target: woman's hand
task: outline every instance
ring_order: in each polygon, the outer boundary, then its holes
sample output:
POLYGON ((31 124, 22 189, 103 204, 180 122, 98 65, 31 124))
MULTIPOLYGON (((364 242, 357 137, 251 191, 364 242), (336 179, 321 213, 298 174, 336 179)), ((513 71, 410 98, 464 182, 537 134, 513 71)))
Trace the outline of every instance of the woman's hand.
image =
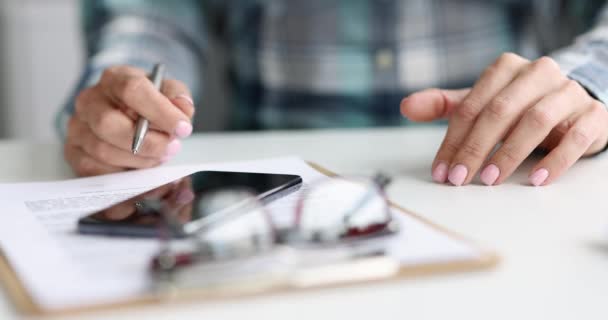
POLYGON ((68 122, 66 142, 64 148, 64 156, 77 175, 84 176, 95 175, 122 171, 130 169, 154 167, 166 161, 179 152, 181 145, 180 139, 189 136, 192 131, 191 119, 194 113, 194 107, 190 92, 184 84, 176 80, 164 80, 160 93, 148 79, 145 71, 130 66, 119 66, 106 69, 98 84, 80 92, 76 99, 75 112, 68 122), (134 137, 136 120, 140 114, 150 121, 150 129, 139 152, 135 156, 131 151, 131 145, 134 137))
POLYGON ((472 88, 459 90, 448 90, 430 89, 413 94, 402 101, 401 108, 403 115, 414 121, 430 121, 445 117, 449 119, 447 132, 432 164, 432 176, 435 181, 441 183, 448 181, 457 186, 469 183, 479 170, 482 183, 488 185, 501 184, 538 146, 550 152, 530 171, 529 182, 536 186, 549 184, 560 176, 581 157, 594 154, 602 150, 608 142, 608 112, 605 105, 591 97, 581 85, 562 74, 556 62, 546 56, 532 62, 514 54, 505 53, 486 69, 472 88), (495 147, 502 142, 496 151, 492 153, 495 147))

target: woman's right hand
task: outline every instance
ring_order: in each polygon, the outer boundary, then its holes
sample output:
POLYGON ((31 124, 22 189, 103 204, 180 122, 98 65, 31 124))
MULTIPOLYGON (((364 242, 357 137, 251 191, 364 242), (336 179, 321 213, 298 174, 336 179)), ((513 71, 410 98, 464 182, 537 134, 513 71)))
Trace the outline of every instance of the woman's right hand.
POLYGON ((195 110, 190 92, 186 85, 179 81, 171 79, 164 80, 160 92, 155 89, 144 70, 128 66, 116 66, 105 70, 98 84, 80 92, 76 98, 75 111, 68 123, 66 141, 64 147, 64 157, 78 176, 89 176, 135 169, 154 167, 167 161, 181 150, 181 139, 189 136, 192 132, 191 120, 195 110), (132 153, 131 147, 135 131, 136 122, 139 116, 145 117, 150 122, 150 128, 139 151, 136 155, 132 153))

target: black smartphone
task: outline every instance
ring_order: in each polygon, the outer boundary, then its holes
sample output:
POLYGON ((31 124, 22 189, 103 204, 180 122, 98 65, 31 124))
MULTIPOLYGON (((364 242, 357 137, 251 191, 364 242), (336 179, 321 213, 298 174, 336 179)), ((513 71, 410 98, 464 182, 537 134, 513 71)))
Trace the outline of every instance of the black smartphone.
MULTIPOLYGON (((286 195, 298 189, 302 183, 302 178, 297 175, 237 172, 209 171, 200 171, 166 184, 140 195, 131 198, 105 209, 95 212, 80 219, 77 227, 78 233, 85 234, 138 237, 159 237, 159 225, 164 222, 161 210, 169 211, 176 216, 174 220, 184 225, 206 217, 234 205, 229 197, 213 204, 205 203, 211 194, 233 189, 236 193, 245 191, 250 197, 254 197, 261 203, 265 203, 286 195), (158 205, 145 205, 151 202, 158 205)), ((171 230, 171 237, 184 237, 182 233, 171 230)))

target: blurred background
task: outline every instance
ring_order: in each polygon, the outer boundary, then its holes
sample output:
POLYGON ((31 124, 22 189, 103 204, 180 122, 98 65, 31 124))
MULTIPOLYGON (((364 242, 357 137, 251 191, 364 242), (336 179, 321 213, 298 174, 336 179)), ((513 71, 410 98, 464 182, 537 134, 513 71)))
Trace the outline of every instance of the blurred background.
POLYGON ((77 0, 0 0, 0 138, 11 138, 44 141, 60 141, 53 123, 56 112, 65 101, 71 89, 76 83, 84 57, 81 45, 77 0))

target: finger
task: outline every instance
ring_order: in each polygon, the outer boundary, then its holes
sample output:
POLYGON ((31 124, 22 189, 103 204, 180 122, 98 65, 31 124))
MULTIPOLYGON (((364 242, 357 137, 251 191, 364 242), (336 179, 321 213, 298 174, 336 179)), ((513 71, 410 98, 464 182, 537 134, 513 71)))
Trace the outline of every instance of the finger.
POLYGON ((196 197, 192 184, 192 180, 190 177, 186 177, 181 182, 178 187, 180 191, 177 195, 175 200, 179 207, 178 210, 177 220, 182 223, 186 223, 190 221, 192 217, 193 206, 193 202, 196 197))
POLYGON ((172 193, 170 193, 166 199, 166 203, 167 203, 170 210, 176 211, 183 206, 189 203, 194 199, 195 195, 192 189, 191 183, 190 179, 182 179, 174 185, 175 187, 172 193))
POLYGON ((539 146, 540 151, 548 151, 553 149, 559 144, 563 137, 570 129, 574 124, 575 120, 579 117, 569 117, 563 121, 553 128, 549 134, 543 141, 539 146))
MULTIPOLYGON (((547 185, 559 177, 583 155, 605 130, 604 126, 606 122, 606 109, 600 102, 592 103, 592 107, 577 120, 569 131, 564 136, 561 142, 544 158, 532 169, 529 177, 529 181, 533 186, 547 185)), ((601 140, 606 140, 603 136, 601 140)))
POLYGON ((592 98, 592 108, 595 108, 598 115, 597 121, 599 125, 599 133, 598 137, 591 145, 586 151, 583 155, 584 157, 593 156, 606 149, 606 147, 608 144, 608 110, 606 109, 606 105, 592 98))
POLYGON ((115 105, 113 101, 104 95, 98 85, 84 90, 77 96, 75 103, 75 115, 83 121, 91 125, 96 124, 98 128, 105 124, 101 122, 102 116, 108 113, 107 116, 112 117, 112 122, 117 124, 113 126, 107 127, 107 129, 113 132, 119 129, 118 131, 126 131, 126 128, 130 129, 134 128, 137 117, 132 117, 126 114, 129 109, 123 106, 115 105))
POLYGON ((189 117, 178 108, 175 107, 171 101, 155 88, 152 82, 144 75, 127 72, 123 72, 122 67, 106 69, 103 74, 100 81, 100 85, 105 93, 110 97, 118 104, 126 105, 166 133, 182 138, 189 136, 192 131, 192 126, 189 117))
POLYGON ((516 76, 514 80, 494 96, 479 115, 470 132, 462 142, 450 165, 450 168, 457 168, 450 172, 448 180, 455 185, 460 185, 469 183, 497 144, 505 137, 510 128, 514 125, 524 111, 530 108, 544 96, 558 89, 562 86, 565 80, 558 65, 551 58, 543 57, 529 64, 516 76))
MULTIPOLYGON (((432 176, 435 181, 441 183, 446 182, 448 176, 449 166, 454 156, 459 149, 462 142, 468 134, 478 115, 481 111, 492 98, 505 87, 509 84, 516 75, 527 64, 526 60, 514 54, 508 53, 502 55, 495 63, 487 68, 483 73, 480 78, 459 106, 455 108, 449 120, 447 132, 433 162, 432 176)), ((459 173, 462 182, 467 175, 466 171, 464 174, 459 173)))
POLYGON ((455 90, 443 90, 434 88, 421 91, 413 94, 403 99, 400 105, 401 112, 403 116, 413 121, 420 122, 425 122, 432 121, 447 117, 455 107, 462 102, 466 95, 470 92, 470 88, 455 90))
POLYGON ((195 196, 195 194, 192 189, 188 188, 182 188, 177 194, 175 200, 176 205, 177 205, 176 209, 178 209, 190 203, 194 200, 195 196))
MULTIPOLYGON (((115 108, 97 92, 83 93, 76 105, 76 114, 81 120, 85 122, 94 134, 100 139, 120 149, 130 152, 135 132, 135 122, 119 110, 115 108)), ((154 130, 149 130, 138 153, 141 156, 159 159, 178 152, 181 145, 179 141, 175 139, 171 140, 170 136, 165 133, 154 130)))
POLYGON ((65 144, 64 149, 65 157, 75 173, 79 176, 92 176, 111 173, 120 172, 125 170, 122 168, 113 166, 102 163, 87 155, 85 151, 78 147, 70 144, 65 144))
MULTIPOLYGON (((576 121, 578 117, 572 116, 557 125, 541 143, 535 151, 546 154, 549 151, 555 148, 561 141, 564 136, 570 129, 576 121)), ((603 151, 608 143, 603 143, 608 141, 608 122, 604 129, 606 129, 606 134, 599 135, 605 139, 598 138, 590 147, 585 153, 582 157, 588 157, 593 156, 603 151)))
POLYGON ((547 138, 554 128, 569 118, 576 118, 591 107, 591 99, 583 88, 573 80, 569 80, 558 90, 541 99, 536 105, 526 111, 521 119, 504 142, 492 156, 487 165, 481 173, 481 181, 487 185, 499 184, 511 175, 520 164, 547 138))
POLYGON ((185 114, 191 119, 195 112, 194 104, 191 93, 187 86, 183 83, 177 80, 172 79, 168 79, 163 82, 161 91, 167 98, 185 114))
POLYGON ((189 203, 180 208, 180 209, 177 216, 177 220, 181 223, 184 224, 190 222, 192 219, 192 212, 193 207, 192 203, 189 203))
MULTIPOLYGON (((161 164, 161 160, 159 157, 153 158, 144 156, 139 154, 135 156, 132 152, 121 149, 102 140, 97 137, 86 124, 82 124, 78 131, 80 136, 80 145, 86 153, 90 155, 97 160, 103 163, 118 167, 122 167, 132 169, 138 169, 155 167, 161 164)), ((179 143, 179 139, 175 141, 179 143)))
MULTIPOLYGON (((172 79, 164 80, 161 88, 161 92, 177 107, 181 110, 191 119, 193 118, 195 112, 194 103, 189 90, 186 85, 181 82, 177 80, 172 79)), ((152 123, 149 128, 161 131, 162 129, 152 123)))
POLYGON ((192 202, 195 198, 194 192, 189 188, 181 188, 172 194, 170 198, 168 198, 165 202, 168 206, 165 208, 166 212, 174 216, 179 216, 185 207, 191 207, 192 202))

